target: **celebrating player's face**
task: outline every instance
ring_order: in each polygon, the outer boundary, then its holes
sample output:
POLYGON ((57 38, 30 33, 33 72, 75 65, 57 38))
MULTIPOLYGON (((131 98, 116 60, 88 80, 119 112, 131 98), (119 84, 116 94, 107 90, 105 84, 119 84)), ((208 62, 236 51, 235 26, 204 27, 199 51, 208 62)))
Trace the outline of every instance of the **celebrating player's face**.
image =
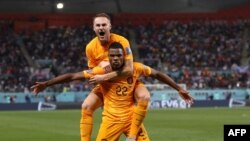
POLYGON ((110 23, 109 19, 108 19, 105 17, 96 17, 93 22, 93 28, 99 40, 103 43, 108 42, 110 34, 111 27, 111 23, 110 23))
POLYGON ((120 48, 116 49, 110 49, 109 52, 109 59, 112 69, 115 70, 119 69, 123 66, 124 62, 124 59, 123 50, 120 48))

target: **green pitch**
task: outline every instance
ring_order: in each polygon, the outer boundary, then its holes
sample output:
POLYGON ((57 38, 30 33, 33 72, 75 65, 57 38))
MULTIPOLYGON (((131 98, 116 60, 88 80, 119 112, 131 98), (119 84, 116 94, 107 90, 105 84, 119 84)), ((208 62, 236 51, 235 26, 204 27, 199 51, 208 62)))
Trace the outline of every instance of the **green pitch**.
MULTIPOLYGON (((181 109, 150 110, 146 118, 145 123, 149 135, 152 141, 202 141, 223 141, 223 124, 250 124, 250 107, 248 108, 193 108, 185 110, 181 109)), ((40 112, 36 111, 0 111, 0 141, 80 141, 79 130, 80 110, 58 110, 56 111, 44 111, 40 112)), ((101 111, 99 109, 94 116, 95 124, 92 139, 94 141, 98 130, 101 116, 101 111)), ((124 136, 119 140, 124 141, 124 136)))

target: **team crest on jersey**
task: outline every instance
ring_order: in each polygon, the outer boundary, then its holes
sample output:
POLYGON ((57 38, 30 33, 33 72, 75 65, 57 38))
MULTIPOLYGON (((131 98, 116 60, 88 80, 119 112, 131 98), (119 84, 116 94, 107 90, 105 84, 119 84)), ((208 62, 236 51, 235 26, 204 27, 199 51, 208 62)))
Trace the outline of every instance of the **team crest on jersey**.
POLYGON ((127 78, 127 82, 128 84, 132 84, 133 82, 133 77, 131 76, 127 78))

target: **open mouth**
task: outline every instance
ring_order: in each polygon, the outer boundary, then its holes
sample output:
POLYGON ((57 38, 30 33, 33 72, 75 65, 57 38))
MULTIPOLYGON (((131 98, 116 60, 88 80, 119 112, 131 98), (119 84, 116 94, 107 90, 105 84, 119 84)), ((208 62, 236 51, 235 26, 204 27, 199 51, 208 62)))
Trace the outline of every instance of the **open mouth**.
POLYGON ((100 36, 104 36, 105 34, 106 33, 102 31, 100 32, 99 33, 100 36))

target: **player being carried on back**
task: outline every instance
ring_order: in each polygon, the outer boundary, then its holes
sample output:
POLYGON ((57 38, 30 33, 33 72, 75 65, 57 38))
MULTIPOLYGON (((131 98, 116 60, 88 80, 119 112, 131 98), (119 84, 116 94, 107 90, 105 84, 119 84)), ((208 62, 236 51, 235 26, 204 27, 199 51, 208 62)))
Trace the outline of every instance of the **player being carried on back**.
MULTIPOLYGON (((140 63, 133 63, 134 70, 133 75, 129 76, 121 76, 115 79, 101 83, 95 88, 98 88, 98 93, 102 94, 104 106, 103 117, 102 123, 97 137, 97 141, 101 141, 102 139, 111 140, 117 140, 123 132, 128 137, 131 129, 131 125, 134 117, 134 104, 135 104, 133 92, 135 88, 137 82, 136 80, 141 76, 149 76, 157 79, 169 85, 178 91, 179 95, 189 104, 192 104, 193 99, 188 92, 176 84, 171 78, 164 74, 140 63)), ((75 80, 85 80, 87 75, 94 75, 100 73, 105 73, 104 69, 100 67, 96 67, 91 71, 85 71, 74 73, 70 73, 59 76, 48 81, 42 82, 38 82, 32 86, 33 92, 37 94, 38 93, 43 90, 47 87, 52 85, 75 80)), ((110 45, 109 52, 109 61, 113 70, 118 70, 122 68, 125 63, 125 55, 123 47, 120 43, 115 42, 110 45)), ((128 139, 140 141, 149 141, 149 139, 145 129, 141 123, 137 121, 136 125, 139 127, 139 131, 135 137, 128 139)), ((91 85, 96 83, 95 79, 90 79, 91 85)), ((144 107, 146 109, 148 108, 144 107)))

